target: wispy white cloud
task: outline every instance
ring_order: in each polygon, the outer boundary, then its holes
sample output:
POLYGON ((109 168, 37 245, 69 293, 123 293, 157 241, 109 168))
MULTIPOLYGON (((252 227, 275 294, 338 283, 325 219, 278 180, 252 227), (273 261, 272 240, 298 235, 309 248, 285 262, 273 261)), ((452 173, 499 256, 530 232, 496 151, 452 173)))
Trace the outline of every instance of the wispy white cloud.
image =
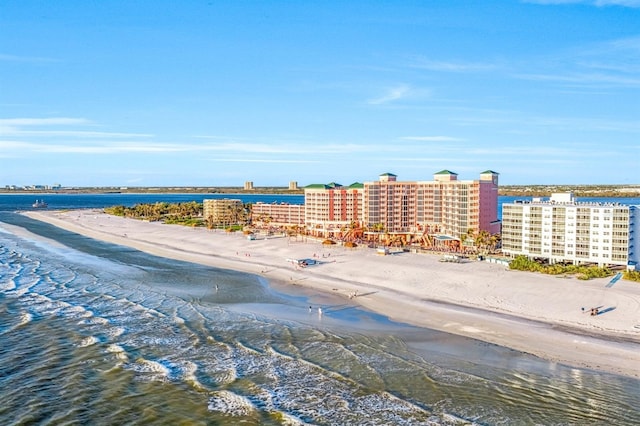
POLYGON ((264 159, 232 158, 213 158, 209 161, 216 162, 221 162, 244 163, 282 163, 286 164, 311 163, 322 163, 318 160, 292 159, 264 159))
POLYGON ((612 47, 618 50, 631 50, 636 52, 636 53, 640 51, 640 39, 640 36, 630 37, 614 40, 607 43, 602 47, 606 49, 609 47, 612 47))
POLYGON ((84 125, 92 123, 88 120, 83 118, 53 117, 55 118, 18 118, 0 119, 0 126, 37 126, 60 125, 84 125))
POLYGON ((466 62, 458 62, 436 61, 423 58, 416 58, 410 67, 420 69, 445 72, 454 72, 459 73, 468 72, 489 71, 494 70, 499 67, 495 64, 466 62))
POLYGON ((531 133, 531 129, 553 128, 557 131, 570 131, 574 133, 593 132, 599 131, 629 133, 640 133, 640 124, 637 120, 607 119, 592 117, 539 116, 528 114, 523 114, 516 111, 500 111, 490 114, 482 110, 476 112, 469 110, 451 117, 451 122, 461 126, 493 126, 499 124, 502 132, 517 133, 531 133))
POLYGON ((628 7, 633 8, 640 8, 640 0, 524 0, 525 3, 530 3, 546 5, 555 5, 578 4, 584 4, 591 5, 599 7, 616 6, 628 7))
POLYGON ((454 142, 465 141, 465 139, 453 137, 445 136, 406 136, 401 138, 403 140, 415 141, 434 142, 454 142))
POLYGON ((379 105, 397 101, 401 99, 405 98, 410 95, 412 90, 410 86, 405 84, 400 85, 396 86, 389 89, 381 96, 371 99, 367 102, 371 105, 379 105))
MULTIPOLYGON (((302 154, 308 151, 309 142, 303 144, 292 142, 286 142, 282 143, 275 141, 270 142, 258 143, 245 143, 229 142, 217 144, 197 145, 200 149, 204 149, 214 151, 236 152, 243 153, 280 154, 285 153, 298 157, 302 154)), ((363 144, 345 143, 346 144, 334 143, 314 143, 313 148, 314 155, 323 154, 342 154, 366 151, 370 149, 367 145, 363 144)))
POLYGON ((41 153, 87 154, 103 154, 136 153, 155 152, 153 153, 187 151, 188 147, 175 144, 163 144, 128 142, 124 142, 93 144, 58 144, 38 143, 18 141, 4 141, 0 140, 0 148, 7 151, 12 150, 17 153, 28 153, 32 152, 41 153))
POLYGON ((544 65, 536 67, 535 71, 523 72, 513 77, 527 80, 545 82, 554 82, 566 87, 589 88, 595 90, 621 88, 640 88, 640 37, 631 37, 583 46, 573 51, 565 52, 554 58, 546 58, 544 65))
MULTIPOLYGON (((16 154, 37 153, 86 154, 152 153, 175 153, 180 152, 189 153, 216 152, 228 154, 260 154, 264 155, 279 154, 286 154, 292 157, 292 162, 300 161, 300 155, 304 150, 300 144, 290 143, 279 144, 275 143, 236 143, 232 142, 204 144, 184 143, 167 143, 147 141, 97 140, 88 141, 80 140, 73 143, 51 143, 14 140, 0 140, 0 148, 5 154, 12 151, 16 154)), ((313 151, 314 155, 329 155, 365 152, 371 148, 364 144, 351 144, 317 144, 313 151)))
POLYGON ((600 73, 570 73, 562 75, 556 74, 521 74, 517 76, 523 79, 539 81, 552 81, 564 83, 577 86, 591 86, 595 85, 599 87, 616 87, 620 86, 629 87, 640 87, 640 78, 600 73))
POLYGON ((0 53, 0 61, 11 62, 57 62, 57 60, 52 58, 43 57, 21 56, 17 55, 5 54, 0 53))
POLYGON ((13 129, 12 128, 6 129, 0 128, 0 135, 5 136, 25 136, 48 137, 63 137, 86 138, 149 138, 154 136, 150 134, 126 133, 103 132, 87 131, 71 131, 40 130, 38 131, 13 129))

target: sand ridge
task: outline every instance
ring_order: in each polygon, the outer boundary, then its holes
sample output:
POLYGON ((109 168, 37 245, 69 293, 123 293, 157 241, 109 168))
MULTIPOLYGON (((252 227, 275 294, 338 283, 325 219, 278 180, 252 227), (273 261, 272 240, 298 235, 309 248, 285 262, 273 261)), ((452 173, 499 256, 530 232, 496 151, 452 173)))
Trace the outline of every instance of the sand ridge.
POLYGON ((459 263, 442 261, 440 255, 403 252, 382 256, 373 249, 361 247, 324 246, 319 241, 301 237, 259 236, 253 241, 240 234, 128 219, 105 214, 101 210, 87 209, 66 211, 39 211, 25 212, 29 217, 90 237, 135 248, 156 255, 261 275, 268 279, 339 295, 370 310, 383 314, 394 320, 466 336, 533 354, 552 361, 640 378, 640 284, 621 280, 608 289, 609 278, 584 281, 571 277, 560 277, 509 270, 504 265, 474 261, 459 263), (287 259, 316 259, 317 265, 301 267, 287 259), (593 317, 588 313, 591 307, 599 307, 604 313, 593 317))

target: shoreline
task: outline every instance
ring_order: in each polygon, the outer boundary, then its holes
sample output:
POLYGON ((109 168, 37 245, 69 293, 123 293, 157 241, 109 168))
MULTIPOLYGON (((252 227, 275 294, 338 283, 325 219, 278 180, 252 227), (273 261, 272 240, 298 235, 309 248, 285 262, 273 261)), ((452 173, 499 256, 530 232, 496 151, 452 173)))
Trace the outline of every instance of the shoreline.
POLYGON ((95 209, 64 211, 33 211, 21 213, 31 218, 92 238, 134 248, 154 255, 259 275, 280 285, 294 285, 344 298, 369 310, 386 316, 395 321, 464 336, 531 354, 550 361, 640 379, 640 284, 621 280, 609 289, 605 287, 611 278, 584 281, 526 272, 508 270, 505 266, 485 262, 471 261, 463 263, 440 262, 440 256, 432 254, 401 253, 383 256, 368 248, 345 248, 341 246, 323 246, 319 241, 303 238, 259 236, 256 240, 249 240, 241 234, 141 221, 108 215, 95 209), (314 259, 319 263, 301 269, 285 259, 314 259), (602 314, 592 317, 587 310, 602 305, 602 314))

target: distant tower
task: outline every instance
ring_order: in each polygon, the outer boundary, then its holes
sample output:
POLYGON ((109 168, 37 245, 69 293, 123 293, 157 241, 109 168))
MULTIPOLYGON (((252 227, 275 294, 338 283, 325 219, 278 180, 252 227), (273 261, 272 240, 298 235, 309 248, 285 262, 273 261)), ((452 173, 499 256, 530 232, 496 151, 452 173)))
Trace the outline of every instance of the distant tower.
POLYGON ((254 190, 253 182, 251 181, 246 181, 244 184, 244 190, 254 190))
POLYGON ((298 190, 298 186, 297 181, 290 181, 289 184, 289 190, 298 190))

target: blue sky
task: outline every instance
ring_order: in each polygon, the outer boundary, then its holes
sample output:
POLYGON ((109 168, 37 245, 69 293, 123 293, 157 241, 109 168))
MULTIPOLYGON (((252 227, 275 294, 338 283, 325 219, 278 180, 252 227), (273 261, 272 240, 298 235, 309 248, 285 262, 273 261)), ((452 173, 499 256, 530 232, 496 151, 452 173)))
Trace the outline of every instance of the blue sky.
POLYGON ((302 185, 335 181, 345 184, 374 180, 383 172, 395 173, 399 180, 431 180, 433 173, 448 168, 464 179, 475 179, 487 168, 499 172, 502 184, 640 184, 640 0, 360 1, 141 1, 51 1, 5 0, 0 3, 0 185, 58 184, 69 186, 240 186, 249 179, 257 186, 286 186, 292 179, 302 185))

